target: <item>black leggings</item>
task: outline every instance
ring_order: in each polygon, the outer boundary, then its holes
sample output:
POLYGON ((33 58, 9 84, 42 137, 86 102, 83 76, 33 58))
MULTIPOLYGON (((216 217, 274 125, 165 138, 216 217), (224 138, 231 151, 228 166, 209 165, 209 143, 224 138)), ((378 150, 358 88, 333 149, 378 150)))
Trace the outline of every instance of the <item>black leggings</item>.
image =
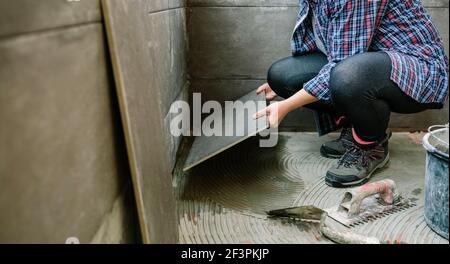
MULTIPOLYGON (((368 52, 348 58, 337 65, 331 72, 330 85, 332 105, 324 103, 320 101, 307 106, 311 109, 320 111, 333 112, 348 119, 353 126, 358 137, 366 141, 378 141, 383 139, 389 123, 391 111, 396 113, 409 114, 421 112, 430 109, 441 109, 444 104, 436 103, 424 104, 416 101, 404 93, 390 78, 392 64, 389 56, 382 52, 368 52)), ((321 53, 313 53, 305 55, 285 58, 273 64, 268 73, 268 83, 275 93, 284 98, 288 98, 303 88, 303 84, 315 77, 327 62, 326 56, 321 53)))

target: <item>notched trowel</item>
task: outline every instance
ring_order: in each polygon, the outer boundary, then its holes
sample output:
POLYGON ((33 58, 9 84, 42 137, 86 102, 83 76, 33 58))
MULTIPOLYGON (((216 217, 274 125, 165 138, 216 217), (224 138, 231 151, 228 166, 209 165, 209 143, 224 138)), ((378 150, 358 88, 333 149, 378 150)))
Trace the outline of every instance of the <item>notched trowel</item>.
POLYGON ((385 216, 399 212, 409 208, 415 206, 416 204, 398 194, 395 181, 388 179, 372 183, 371 183, 352 189, 344 194, 344 197, 340 204, 331 208, 325 210, 331 218, 348 227, 352 227, 372 221, 376 220, 385 216))
POLYGON ((326 225, 327 212, 319 208, 312 206, 301 206, 299 207, 287 208, 283 209, 275 210, 267 212, 270 218, 284 218, 291 219, 295 221, 314 223, 318 224, 320 233, 324 236, 337 243, 344 244, 380 244, 381 242, 377 238, 361 235, 347 230, 345 231, 339 231, 330 227, 326 225))

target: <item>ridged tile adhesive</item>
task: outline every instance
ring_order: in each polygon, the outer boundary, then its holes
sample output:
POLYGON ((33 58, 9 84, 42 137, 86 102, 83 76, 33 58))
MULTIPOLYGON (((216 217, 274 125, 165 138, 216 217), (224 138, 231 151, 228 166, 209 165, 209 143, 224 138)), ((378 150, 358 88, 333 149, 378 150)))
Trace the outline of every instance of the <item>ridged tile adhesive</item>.
MULTIPOLYGON (((326 186, 324 176, 328 168, 333 164, 334 160, 321 157, 318 151, 322 143, 331 137, 318 138, 314 133, 280 133, 278 146, 271 148, 259 148, 258 138, 254 137, 209 160, 184 174, 178 165, 174 172, 174 185, 176 193, 179 221, 180 243, 279 243, 283 244, 294 243, 332 243, 321 236, 315 224, 267 219, 265 212, 269 210, 302 205, 313 205, 323 209, 331 207, 340 201, 346 189, 337 189, 326 186)), ((375 174, 373 181, 389 178, 395 181, 401 194, 415 201, 417 206, 353 227, 351 231, 374 237, 389 243, 448 243, 448 241, 435 233, 426 225, 423 215, 423 192, 425 165, 425 153, 420 143, 421 134, 398 133, 394 135, 390 143, 391 159, 390 166, 375 174)), ((340 230, 347 228, 329 218, 327 224, 340 230)), ((183 152, 178 163, 183 164, 183 152)), ((188 143, 184 148, 189 149, 188 143)))

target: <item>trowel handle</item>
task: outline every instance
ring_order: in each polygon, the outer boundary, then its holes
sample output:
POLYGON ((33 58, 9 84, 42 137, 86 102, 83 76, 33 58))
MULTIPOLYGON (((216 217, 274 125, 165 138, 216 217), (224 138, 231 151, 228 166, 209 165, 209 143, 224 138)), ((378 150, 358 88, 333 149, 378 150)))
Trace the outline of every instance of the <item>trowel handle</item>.
POLYGON ((387 180, 382 180, 377 182, 366 184, 353 190, 351 193, 351 199, 349 211, 349 215, 355 215, 359 213, 361 204, 364 199, 373 195, 379 194, 381 199, 387 204, 393 204, 395 199, 396 191, 396 185, 394 181, 389 179, 385 179, 387 180))
POLYGON ((350 231, 342 232, 333 229, 325 225, 320 230, 322 234, 323 235, 333 241, 339 244, 381 244, 380 240, 375 237, 364 236, 350 231))

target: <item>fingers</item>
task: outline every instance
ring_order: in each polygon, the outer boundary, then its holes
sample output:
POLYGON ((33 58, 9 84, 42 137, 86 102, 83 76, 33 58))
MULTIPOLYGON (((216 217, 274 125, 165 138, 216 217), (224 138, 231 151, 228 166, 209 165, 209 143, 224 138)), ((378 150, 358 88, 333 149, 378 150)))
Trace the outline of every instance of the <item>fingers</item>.
POLYGON ((256 90, 256 93, 259 94, 263 92, 267 93, 266 94, 266 99, 270 101, 272 101, 277 95, 270 87, 268 83, 265 83, 256 90))
POLYGON ((270 101, 274 99, 277 95, 275 92, 272 91, 266 94, 266 99, 270 101))
POLYGON ((266 83, 264 84, 257 89, 256 93, 259 94, 264 91, 266 91, 267 87, 268 89, 268 84, 266 83))
POLYGON ((267 115, 269 110, 270 109, 266 108, 258 112, 253 115, 253 119, 257 119, 267 115))

